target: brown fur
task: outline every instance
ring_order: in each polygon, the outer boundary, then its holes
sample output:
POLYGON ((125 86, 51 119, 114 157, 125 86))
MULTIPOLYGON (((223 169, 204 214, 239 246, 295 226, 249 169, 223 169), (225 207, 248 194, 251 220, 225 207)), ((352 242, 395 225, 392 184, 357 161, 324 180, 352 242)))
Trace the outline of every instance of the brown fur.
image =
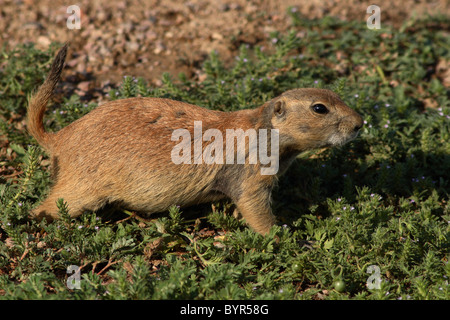
MULTIPOLYGON (((43 127, 42 120, 46 105, 59 79, 67 49, 65 45, 57 55, 48 78, 30 101, 28 109, 28 127, 30 132, 51 155, 55 183, 45 201, 31 213, 35 218, 58 218, 57 199, 62 197, 68 204, 71 216, 75 217, 87 210, 94 211, 112 203, 124 208, 144 213, 149 213, 165 211, 172 205, 188 206, 230 197, 246 221, 257 233, 266 234, 275 222, 270 206, 271 192, 278 176, 286 170, 298 154, 307 150, 342 144, 354 138, 362 124, 361 116, 346 106, 332 91, 317 89, 299 89, 291 90, 255 109, 224 113, 173 100, 156 98, 132 98, 108 102, 56 133, 46 133, 43 127), (180 142, 170 140, 173 130, 180 128, 188 129, 193 136, 194 121, 202 121, 203 132, 209 128, 216 128, 223 132, 225 146, 225 129, 279 129, 280 137, 280 169, 277 175, 260 175, 260 164, 214 164, 174 164, 171 159, 171 149, 180 142), (317 114, 311 108, 312 104, 321 102, 329 108, 328 114, 317 114)), ((203 141, 203 150, 208 144, 203 141)))

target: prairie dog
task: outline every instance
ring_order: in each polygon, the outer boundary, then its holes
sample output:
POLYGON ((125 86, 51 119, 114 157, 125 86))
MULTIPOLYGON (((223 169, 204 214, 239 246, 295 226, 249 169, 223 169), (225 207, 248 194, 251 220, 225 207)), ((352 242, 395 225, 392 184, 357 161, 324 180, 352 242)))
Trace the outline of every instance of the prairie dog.
POLYGON ((57 199, 62 198, 67 202, 70 215, 75 218, 85 211, 97 211, 107 204, 112 204, 122 208, 148 214, 165 211, 172 205, 187 206, 228 198, 232 200, 249 226, 258 233, 267 234, 276 221, 270 206, 272 189, 278 178, 301 152, 312 149, 342 145, 355 138, 363 123, 361 116, 347 106, 336 94, 329 90, 310 88, 290 90, 254 109, 231 112, 214 111, 183 102, 159 98, 132 98, 112 101, 100 106, 56 133, 45 132, 43 121, 45 109, 63 69, 67 48, 66 44, 56 56, 47 79, 29 101, 27 117, 27 126, 30 133, 51 156, 53 186, 48 196, 30 215, 35 218, 51 220, 58 217, 57 199), (246 133, 267 131, 266 147, 268 158, 275 162, 262 164, 257 153, 257 163, 251 161, 250 137, 241 152, 245 163, 231 163, 226 161, 226 150, 237 162, 239 138, 227 140, 227 130, 241 130, 246 133), (215 162, 207 163, 197 157, 208 155, 217 157, 215 162), (263 174, 261 170, 273 164, 275 168, 274 174, 263 174), (193 139, 185 141, 175 132, 189 134, 193 139), (215 132, 214 140, 211 135, 206 138, 207 132, 215 132), (200 130, 201 138, 195 137, 196 131, 200 130), (212 142, 219 147, 211 151, 212 142), (220 145, 224 152, 220 154, 220 145))

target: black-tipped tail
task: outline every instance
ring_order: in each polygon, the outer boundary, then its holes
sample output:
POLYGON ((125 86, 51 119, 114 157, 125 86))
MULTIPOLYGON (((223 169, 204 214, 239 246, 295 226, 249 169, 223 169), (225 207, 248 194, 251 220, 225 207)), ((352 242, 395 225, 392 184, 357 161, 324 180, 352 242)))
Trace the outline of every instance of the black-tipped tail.
POLYGON ((59 81, 64 65, 69 44, 67 42, 59 51, 52 64, 51 69, 45 81, 35 94, 30 97, 27 112, 27 128, 30 133, 38 142, 41 146, 48 150, 51 148, 51 135, 45 131, 43 123, 43 117, 48 102, 52 96, 53 92, 59 81))

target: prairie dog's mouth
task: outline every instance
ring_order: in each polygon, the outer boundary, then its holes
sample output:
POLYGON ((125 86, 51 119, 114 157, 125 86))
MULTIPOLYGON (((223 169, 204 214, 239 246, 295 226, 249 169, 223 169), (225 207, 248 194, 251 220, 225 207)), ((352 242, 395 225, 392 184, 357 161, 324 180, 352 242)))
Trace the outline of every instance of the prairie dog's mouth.
POLYGON ((340 133, 334 133, 329 137, 327 142, 331 145, 334 146, 341 146, 353 140, 357 137, 359 132, 357 131, 358 132, 346 133, 348 134, 340 133))

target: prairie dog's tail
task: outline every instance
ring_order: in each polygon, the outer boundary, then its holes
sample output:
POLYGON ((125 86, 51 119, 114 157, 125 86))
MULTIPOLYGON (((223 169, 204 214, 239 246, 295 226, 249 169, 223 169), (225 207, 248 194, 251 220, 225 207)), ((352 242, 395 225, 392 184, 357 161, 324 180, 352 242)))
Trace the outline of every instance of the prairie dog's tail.
POLYGON ((51 134, 45 131, 43 123, 43 117, 47 104, 51 97, 56 86, 59 81, 63 69, 68 47, 68 43, 66 43, 60 50, 56 56, 52 64, 51 69, 46 79, 36 93, 32 95, 29 101, 27 109, 27 127, 29 132, 37 141, 44 148, 49 151, 51 147, 51 134))

